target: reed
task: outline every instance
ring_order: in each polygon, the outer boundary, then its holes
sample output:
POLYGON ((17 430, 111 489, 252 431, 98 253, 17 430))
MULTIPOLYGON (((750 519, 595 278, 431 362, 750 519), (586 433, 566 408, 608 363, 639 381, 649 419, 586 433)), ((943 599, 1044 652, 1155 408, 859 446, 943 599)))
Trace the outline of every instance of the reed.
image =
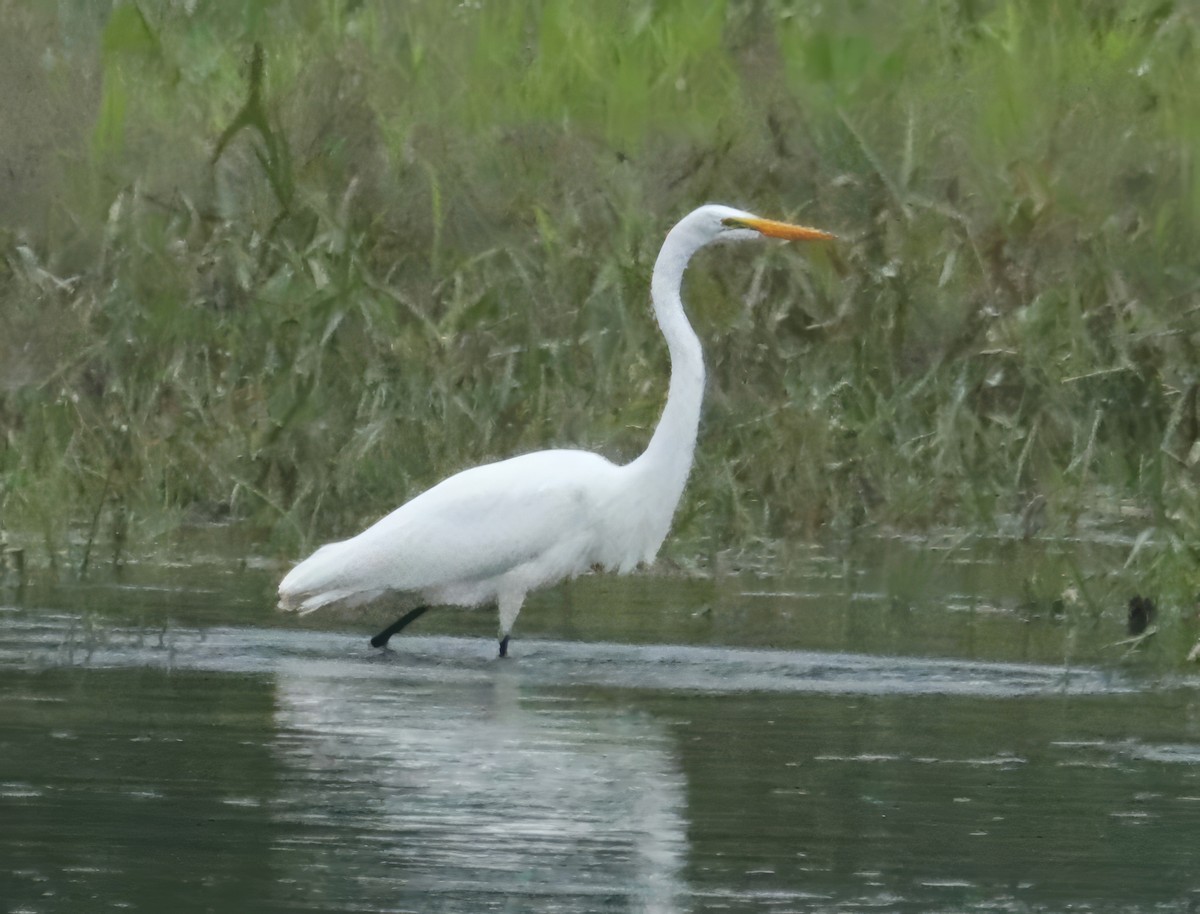
POLYGON ((40 119, 0 139, 0 153, 31 177, 0 202, 0 533, 35 552, 82 566, 192 521, 235 518, 260 530, 264 548, 284 554, 353 531, 451 470, 536 447, 577 444, 627 459, 644 444, 665 396, 666 356, 647 306, 649 269, 665 228, 695 204, 712 199, 832 228, 845 239, 831 249, 714 252, 692 269, 685 297, 706 345, 712 376, 697 463, 672 542, 680 555, 884 529, 973 531, 1019 536, 1115 530, 1131 535, 1129 562, 1110 579, 1150 581, 1177 606, 1191 605, 1197 568, 1197 213, 1197 21, 1186 4, 1041 2, 856 4, 628 2, 211 4, 123 3, 104 20, 82 7, 3 3, 8 80, 19 69, 40 119))

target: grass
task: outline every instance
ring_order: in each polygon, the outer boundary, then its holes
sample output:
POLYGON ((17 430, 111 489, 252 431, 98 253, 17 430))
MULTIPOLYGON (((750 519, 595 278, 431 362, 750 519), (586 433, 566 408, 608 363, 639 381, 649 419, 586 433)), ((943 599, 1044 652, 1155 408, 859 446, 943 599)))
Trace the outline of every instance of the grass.
POLYGON ((665 397, 667 358, 648 308, 649 269, 665 229, 695 204, 712 199, 836 230, 845 240, 831 248, 707 251, 690 273, 686 295, 712 374, 698 458, 670 549, 685 555, 882 530, 1074 535, 1101 527, 1130 534, 1129 563, 1107 575, 1112 593, 1149 585, 1165 604, 1190 612, 1196 593, 1200 435, 1197 394, 1200 97, 1194 92, 1200 22, 1188 3, 953 2, 888 4, 515 3, 121 3, 106 17, 85 4, 36 5, 0 0, 10 123, 0 154, 11 166, 0 200, 0 533, 34 553, 83 567, 195 520, 240 519, 280 556, 353 531, 451 470, 546 445, 580 445, 629 459, 644 445, 665 397))

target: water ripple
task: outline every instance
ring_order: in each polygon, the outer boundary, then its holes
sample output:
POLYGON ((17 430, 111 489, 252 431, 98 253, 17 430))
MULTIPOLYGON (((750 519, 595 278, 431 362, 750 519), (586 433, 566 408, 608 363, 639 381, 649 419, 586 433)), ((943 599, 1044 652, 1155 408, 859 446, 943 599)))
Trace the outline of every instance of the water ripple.
POLYGON ((102 668, 148 666, 233 672, 274 672, 285 660, 303 660, 310 675, 351 678, 396 678, 425 683, 485 681, 500 672, 532 685, 582 685, 722 694, 745 692, 856 694, 954 695, 1005 698, 1044 694, 1112 694, 1137 691, 1139 686, 1119 674, 1094 668, 845 653, 667 645, 595 643, 521 639, 507 662, 494 659, 494 646, 486 640, 444 636, 406 636, 395 651, 381 652, 365 649, 360 636, 337 633, 253 628, 169 629, 114 628, 90 633, 73 617, 61 615, 25 619, 0 616, 0 661, 16 666, 83 665, 102 668))

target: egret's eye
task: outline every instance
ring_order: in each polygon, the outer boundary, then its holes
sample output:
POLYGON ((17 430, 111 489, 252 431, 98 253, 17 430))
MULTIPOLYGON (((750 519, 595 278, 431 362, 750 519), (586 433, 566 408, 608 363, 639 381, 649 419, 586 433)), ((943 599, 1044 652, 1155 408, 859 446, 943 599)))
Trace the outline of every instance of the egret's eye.
POLYGON ((726 227, 735 229, 740 228, 749 228, 744 221, 736 217, 726 217, 722 219, 722 225, 726 227))

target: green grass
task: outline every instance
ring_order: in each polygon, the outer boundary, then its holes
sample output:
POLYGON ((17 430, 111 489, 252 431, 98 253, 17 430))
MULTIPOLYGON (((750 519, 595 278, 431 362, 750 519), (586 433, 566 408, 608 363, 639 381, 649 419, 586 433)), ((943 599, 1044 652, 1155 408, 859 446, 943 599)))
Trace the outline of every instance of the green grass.
POLYGON ((86 4, 36 5, 4 0, 3 74, 21 129, 0 136, 0 157, 14 165, 0 194, 0 533, 76 565, 108 556, 90 544, 148 542, 191 520, 236 518, 259 529, 266 547, 284 555, 356 529, 454 469, 546 445, 579 445, 628 459, 644 445, 665 397, 667 358, 648 308, 649 269, 666 228, 697 203, 715 200, 836 230, 844 240, 829 248, 770 247, 705 252, 690 272, 686 300, 705 344, 712 379, 695 471, 678 518, 673 550, 681 556, 881 529, 1073 534, 1102 527, 1147 534, 1113 588, 1150 585, 1175 607, 1190 606, 1196 592, 1200 431, 1197 396, 1200 97, 1195 91, 1200 20, 1188 4, 1165 2, 716 3, 378 3, 124 3, 105 19, 86 4))

